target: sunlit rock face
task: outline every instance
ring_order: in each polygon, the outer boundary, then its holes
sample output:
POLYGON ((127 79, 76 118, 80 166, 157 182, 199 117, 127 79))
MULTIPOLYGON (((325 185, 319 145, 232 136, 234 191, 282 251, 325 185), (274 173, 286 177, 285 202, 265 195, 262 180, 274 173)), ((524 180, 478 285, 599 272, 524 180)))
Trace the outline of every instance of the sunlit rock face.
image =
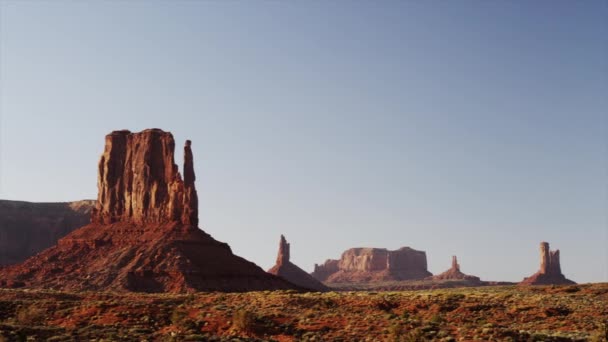
POLYGON ((349 249, 344 252, 339 260, 328 260, 322 265, 315 265, 315 269, 312 275, 317 279, 328 283, 357 282, 421 279, 432 275, 427 269, 427 261, 425 252, 415 250, 409 247, 403 247, 397 250, 391 251, 386 249, 378 248, 355 248, 349 249))
POLYGON ((193 158, 190 140, 184 145, 184 178, 183 180, 174 161, 175 142, 171 133, 156 129, 149 129, 136 134, 125 130, 112 132, 106 136, 104 151, 99 161, 98 194, 97 205, 92 222, 106 224, 117 222, 130 222, 136 224, 176 222, 196 226, 198 222, 198 200, 194 182, 193 158))

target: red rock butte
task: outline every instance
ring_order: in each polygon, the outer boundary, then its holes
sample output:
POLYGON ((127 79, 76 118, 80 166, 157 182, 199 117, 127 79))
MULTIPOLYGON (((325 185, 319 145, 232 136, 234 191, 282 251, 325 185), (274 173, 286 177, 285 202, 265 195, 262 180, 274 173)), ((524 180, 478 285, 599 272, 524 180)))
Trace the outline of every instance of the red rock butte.
POLYGON ((98 189, 98 199, 96 209, 92 217, 92 223, 109 224, 116 222, 128 222, 138 225, 153 223, 178 222, 182 224, 196 226, 198 222, 198 199, 194 183, 195 179, 191 141, 187 139, 184 149, 184 177, 183 181, 174 160, 175 143, 172 134, 158 129, 151 129, 138 133, 132 133, 125 130, 113 132, 106 136, 104 151, 99 162, 98 189))
POLYGON ((539 271, 531 276, 526 278, 518 284, 523 285, 566 285, 577 284, 573 281, 568 279, 562 274, 560 262, 560 250, 551 251, 548 242, 540 242, 540 267, 539 271))
POLYGON ((425 252, 415 250, 409 247, 403 247, 397 250, 391 251, 381 248, 352 248, 345 251, 341 256, 340 260, 334 260, 330 259, 320 266, 316 264, 312 275, 315 279, 328 283, 349 283, 382 281, 403 280, 422 279, 432 275, 427 269, 427 261, 425 252))
POLYGON ((125 130, 113 132, 106 136, 104 151, 99 161, 98 199, 89 224, 70 233, 53 246, 17 265, 0 269, 0 286, 14 287, 47 288, 63 290, 103 290, 157 292, 234 291, 300 289, 279 277, 267 273, 255 264, 233 254, 228 244, 217 241, 198 227, 198 205, 191 142, 187 140, 184 149, 184 179, 174 162, 174 140, 172 134, 158 129, 148 129, 136 134, 125 130))
POLYGON ((268 272, 285 279, 290 282, 303 288, 315 291, 326 291, 330 289, 312 276, 290 261, 290 244, 286 241, 285 237, 281 235, 276 263, 268 272))

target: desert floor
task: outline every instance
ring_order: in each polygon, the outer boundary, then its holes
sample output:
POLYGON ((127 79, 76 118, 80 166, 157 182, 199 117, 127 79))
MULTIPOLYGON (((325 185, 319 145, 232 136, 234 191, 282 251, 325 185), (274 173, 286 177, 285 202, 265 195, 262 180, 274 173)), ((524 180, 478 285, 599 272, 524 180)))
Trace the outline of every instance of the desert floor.
POLYGON ((0 289, 0 341, 268 341, 606 341, 608 330, 608 284, 585 284, 585 285, 528 287, 506 286, 387 292, 351 292, 299 293, 286 291, 237 293, 155 294, 125 293, 70 293, 44 290, 0 289))

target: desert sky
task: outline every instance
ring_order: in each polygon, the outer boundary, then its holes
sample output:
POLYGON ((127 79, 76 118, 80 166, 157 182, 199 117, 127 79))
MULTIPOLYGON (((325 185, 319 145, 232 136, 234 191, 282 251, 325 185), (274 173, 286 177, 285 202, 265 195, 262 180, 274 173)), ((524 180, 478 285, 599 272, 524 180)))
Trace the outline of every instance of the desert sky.
POLYGON ((266 269, 274 263, 280 233, 290 240, 292 261, 307 270, 351 247, 411 247, 427 252, 430 272, 437 273, 449 268, 451 255, 457 255, 463 271, 486 280, 518 281, 538 270, 538 242, 545 240, 560 249, 563 274, 578 282, 608 281, 608 95, 608 3, 604 1, 411 1, 358 2, 166 1, 1 1, 0 6, 0 199, 36 201, 69 201, 97 197, 97 162, 104 145, 104 135, 115 129, 139 130, 156 127, 173 132, 178 148, 187 139, 192 139, 200 203, 201 228, 232 247, 233 251, 266 269))

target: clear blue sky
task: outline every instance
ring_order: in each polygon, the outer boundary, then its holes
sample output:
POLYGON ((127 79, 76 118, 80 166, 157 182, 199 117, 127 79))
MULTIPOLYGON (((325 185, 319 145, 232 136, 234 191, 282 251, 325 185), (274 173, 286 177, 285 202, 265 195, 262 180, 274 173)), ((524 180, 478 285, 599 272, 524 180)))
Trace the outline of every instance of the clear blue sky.
POLYGON ((140 130, 156 126, 174 133, 178 146, 192 138, 199 194, 201 227, 215 238, 229 243, 235 252, 267 269, 274 263, 281 232, 292 242, 292 260, 308 271, 328 258, 336 258, 347 248, 361 246, 396 248, 407 245, 427 252, 430 272, 437 273, 449 268, 451 255, 458 255, 463 271, 486 279, 518 281, 538 270, 538 243, 544 239, 562 251, 562 271, 575 282, 608 281, 608 152, 607 133, 608 83, 608 3, 604 1, 394 1, 372 2, 155 1, 0 1, 0 199, 39 201, 65 201, 96 197, 96 166, 104 144, 104 135, 115 129, 140 130))

